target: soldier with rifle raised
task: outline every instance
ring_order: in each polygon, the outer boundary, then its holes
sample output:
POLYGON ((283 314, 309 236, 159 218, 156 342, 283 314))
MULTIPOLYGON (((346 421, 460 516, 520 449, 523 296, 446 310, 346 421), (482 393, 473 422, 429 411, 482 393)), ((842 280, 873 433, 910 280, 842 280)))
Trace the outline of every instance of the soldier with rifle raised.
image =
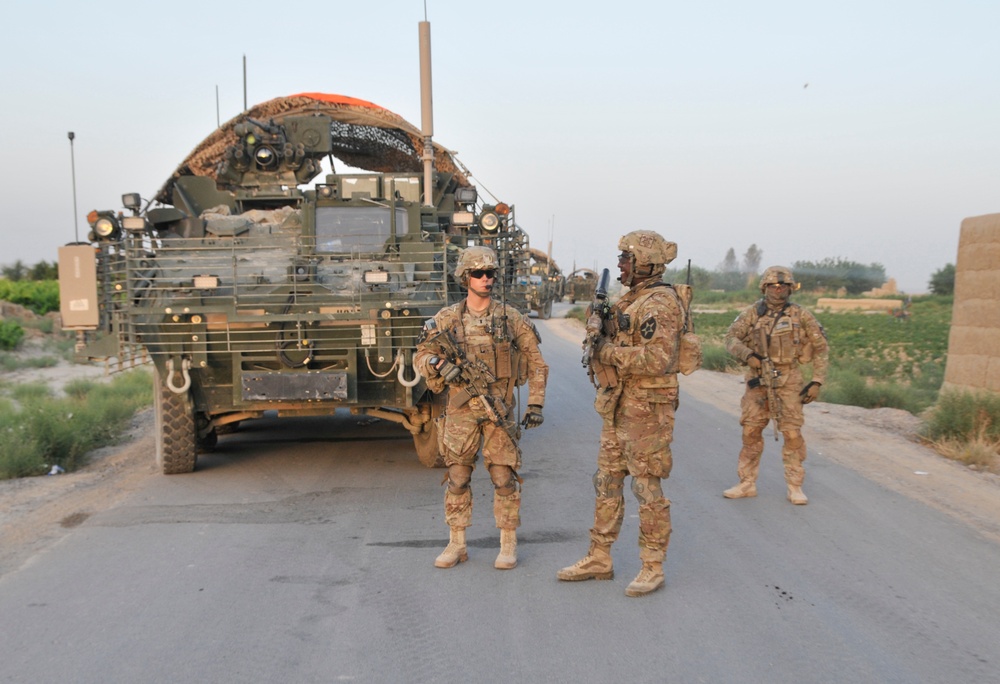
POLYGON ((783 437, 782 453, 788 500, 795 505, 807 505, 808 499, 802 490, 806 447, 801 431, 804 422, 803 405, 817 399, 828 368, 828 345, 824 329, 811 312, 789 300, 792 291, 798 288, 791 271, 780 265, 765 269, 759 285, 763 298, 742 311, 731 325, 725 338, 726 351, 746 365, 746 388, 741 403, 742 446, 738 460, 739 483, 722 493, 728 499, 757 496, 756 482, 764 446, 763 431, 770 421, 774 422, 776 441, 778 431, 783 437), (812 380, 805 385, 800 365, 812 363, 812 380))
POLYGON ((677 255, 677 245, 651 230, 637 230, 624 235, 618 242, 620 282, 630 289, 612 306, 607 306, 607 269, 603 274, 588 321, 585 360, 597 389, 595 408, 603 420, 593 484, 596 493, 594 520, 588 553, 574 564, 558 571, 557 578, 566 581, 614 578, 611 547, 618 537, 624 518, 624 485, 627 475, 632 477, 631 489, 638 501, 640 571, 624 592, 629 596, 643 596, 664 586, 663 565, 671 533, 670 502, 663 494, 661 481, 669 477, 672 466, 671 442, 677 405, 680 338, 686 316, 677 290, 661 280, 666 267, 677 255))
POLYGON ((499 266, 495 253, 488 247, 467 247, 460 256, 454 273, 469 293, 462 302, 443 309, 426 322, 413 361, 433 393, 448 392, 448 404, 438 423, 439 444, 448 470, 444 503, 445 518, 450 530, 449 544, 435 560, 435 567, 449 568, 468 559, 465 529, 471 524, 472 506, 471 477, 480 447, 494 487, 494 517, 501 534, 500 552, 493 566, 502 570, 516 567, 516 530, 520 523, 520 479, 516 472, 521 467, 520 427, 531 428, 541 425, 548 371, 539 349, 540 337, 532 322, 515 309, 492 297, 499 266), (518 423, 513 388, 528 382, 528 405, 522 423, 518 423))

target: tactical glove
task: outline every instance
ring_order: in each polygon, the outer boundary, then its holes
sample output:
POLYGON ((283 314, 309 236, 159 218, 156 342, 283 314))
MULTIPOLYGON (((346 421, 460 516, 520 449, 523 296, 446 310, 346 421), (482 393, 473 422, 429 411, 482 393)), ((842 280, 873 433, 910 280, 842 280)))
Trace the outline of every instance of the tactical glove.
POLYGON ((544 420, 542 412, 542 407, 537 405, 529 405, 522 421, 522 425, 525 429, 529 429, 540 426, 544 420))
POLYGON ((461 376, 461 369, 457 366, 446 359, 442 360, 435 356, 430 359, 431 367, 435 369, 445 382, 446 384, 450 384, 456 381, 461 376))
POLYGON ((763 358, 756 353, 752 353, 746 360, 747 365, 754 370, 759 370, 761 367, 763 358))
POLYGON ((815 400, 818 396, 820 392, 821 383, 814 381, 812 381, 803 388, 800 393, 801 401, 803 404, 807 404, 815 400))

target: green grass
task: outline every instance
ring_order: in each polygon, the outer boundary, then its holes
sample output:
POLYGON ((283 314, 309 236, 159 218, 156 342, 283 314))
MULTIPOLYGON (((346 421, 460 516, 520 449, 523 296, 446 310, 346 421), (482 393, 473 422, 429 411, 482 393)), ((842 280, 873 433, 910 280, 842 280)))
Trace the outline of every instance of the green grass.
MULTIPOLYGON (((830 346, 830 369, 820 397, 822 401, 872 408, 887 407, 899 408, 918 414, 935 404, 942 383, 946 359, 951 316, 951 298, 930 296, 914 299, 910 307, 910 317, 904 320, 882 313, 841 312, 831 313, 814 310, 816 297, 794 295, 793 300, 813 310, 826 332, 830 346)), ((726 371, 734 366, 726 358, 722 343, 729 326, 747 302, 720 312, 718 304, 709 304, 713 311, 695 311, 693 315, 696 332, 702 336, 706 349, 705 369, 726 371)), ((705 306, 699 296, 695 298, 697 306, 705 306)))
POLYGON ((86 454, 91 450, 116 443, 137 410, 150 406, 152 402, 152 376, 147 370, 134 370, 117 375, 109 384, 79 380, 66 384, 64 397, 55 397, 46 385, 35 383, 0 386, 0 417, 0 479, 4 479, 43 474, 56 463, 69 472, 85 464, 86 454))

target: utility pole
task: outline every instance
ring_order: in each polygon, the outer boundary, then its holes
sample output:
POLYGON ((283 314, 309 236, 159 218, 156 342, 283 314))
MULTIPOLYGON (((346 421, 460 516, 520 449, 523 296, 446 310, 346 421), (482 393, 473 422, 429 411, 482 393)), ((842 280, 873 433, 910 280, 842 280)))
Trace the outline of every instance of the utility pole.
POLYGON ((77 199, 75 175, 75 163, 74 144, 75 134, 71 130, 68 134, 68 138, 70 143, 71 155, 71 168, 72 178, 73 200, 73 212, 75 236, 75 242, 79 242, 77 205, 77 199))

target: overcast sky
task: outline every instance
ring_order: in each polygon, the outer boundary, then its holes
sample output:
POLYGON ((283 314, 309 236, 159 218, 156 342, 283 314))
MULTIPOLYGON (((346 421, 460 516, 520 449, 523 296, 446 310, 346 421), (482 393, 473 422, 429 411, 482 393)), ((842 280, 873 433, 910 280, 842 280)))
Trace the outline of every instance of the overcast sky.
MULTIPOLYGON (((636 228, 655 229, 679 245, 678 262, 714 269, 732 247, 739 257, 754 243, 764 252, 762 266, 836 258, 883 265, 904 291, 923 292, 932 273, 956 259, 960 222, 965 217, 1000 212, 1000 3, 995 0, 903 0, 638 2, 515 0, 472 2, 425 0, 432 33, 435 141, 456 151, 480 185, 515 207, 517 221, 543 251, 552 235, 554 257, 565 272, 576 266, 613 267, 619 235, 636 228)), ((3 245, 0 264, 56 259, 58 246, 87 235, 86 214, 92 209, 119 209, 122 192, 152 196, 180 161, 209 133, 243 109, 243 55, 248 63, 248 104, 305 91, 338 93, 372 101, 420 125, 418 23, 424 19, 424 0, 316 3, 186 0, 164 2, 11 2, 0 47, 3 245), (77 210, 74 214, 72 172, 75 165, 77 210), (73 165, 67 131, 75 132, 73 165)))

